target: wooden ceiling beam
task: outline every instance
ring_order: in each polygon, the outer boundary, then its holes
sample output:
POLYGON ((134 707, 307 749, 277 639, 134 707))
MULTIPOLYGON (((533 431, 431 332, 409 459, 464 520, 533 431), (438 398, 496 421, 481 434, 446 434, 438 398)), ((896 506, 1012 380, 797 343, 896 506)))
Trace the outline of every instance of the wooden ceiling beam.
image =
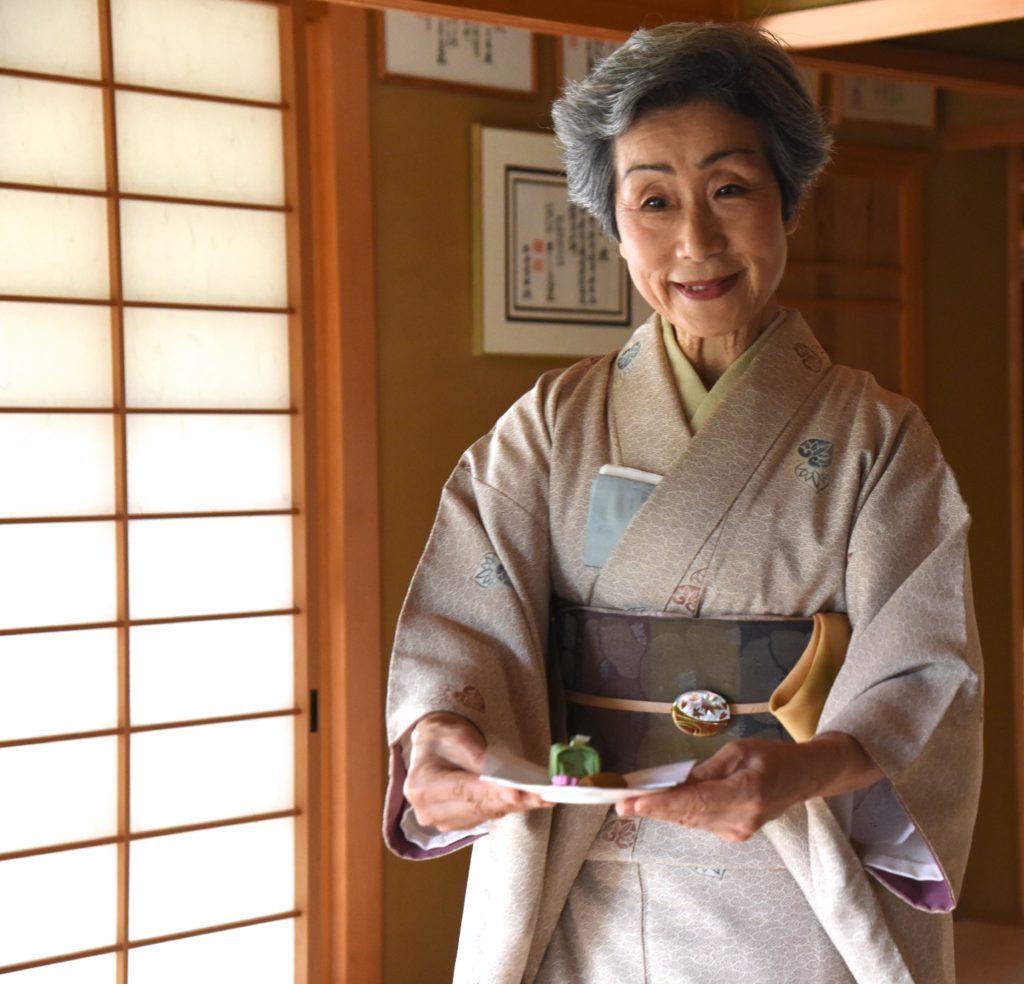
POLYGON ((739 15, 739 0, 671 0, 656 4, 648 0, 448 0, 442 3, 431 0, 326 0, 330 3, 373 9, 385 9, 452 18, 461 18, 556 35, 568 34, 622 42, 637 27, 653 26, 674 20, 736 20, 739 15))
MULTIPOLYGON (((876 38, 1024 17, 1024 0, 971 0, 970 4, 947 0, 851 0, 837 5, 766 16, 757 21, 793 47, 800 62, 822 70, 924 82, 982 94, 1024 98, 1024 68, 1017 63, 925 49, 877 43, 839 43, 839 38, 850 40, 851 33, 876 38)), ((549 34, 570 34, 614 41, 624 40, 635 27, 655 25, 674 18, 732 20, 739 16, 740 0, 665 0, 656 6, 648 0, 324 0, 332 4, 365 9, 388 9, 443 17, 462 18, 549 34)))
POLYGON ((793 53, 799 63, 825 71, 857 73, 878 78, 923 82, 951 89, 992 96, 1024 98, 1024 63, 1012 62, 994 58, 983 58, 956 53, 889 43, 866 43, 854 45, 802 50, 793 53))
POLYGON ((1009 21, 1024 18, 1024 0, 853 0, 845 3, 763 16, 754 22, 775 34, 793 48, 804 49, 845 45, 1009 21))

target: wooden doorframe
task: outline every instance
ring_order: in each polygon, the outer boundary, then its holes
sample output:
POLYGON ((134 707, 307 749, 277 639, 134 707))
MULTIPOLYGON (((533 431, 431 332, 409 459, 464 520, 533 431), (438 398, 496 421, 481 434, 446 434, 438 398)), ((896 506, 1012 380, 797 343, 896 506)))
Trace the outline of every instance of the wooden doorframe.
MULTIPOLYGON (((326 654, 321 670, 323 747, 321 785, 323 796, 323 900, 321 982, 377 984, 382 980, 383 902, 379 814, 384 782, 381 752, 384 655, 381 651, 380 596, 377 351, 374 300, 372 189, 370 154, 370 60, 369 8, 392 8, 438 13, 441 5, 402 0, 389 4, 359 0, 289 0, 305 17, 309 118, 310 188, 315 290, 311 369, 315 379, 317 426, 313 454, 318 458, 317 499, 322 504, 316 589, 322 614, 322 651, 326 654)), ((1024 447, 1020 283, 1011 277, 1010 377, 1014 654, 1021 654, 1024 638, 1024 447)), ((546 31, 621 39, 624 29, 595 23, 612 5, 578 3, 559 8, 556 22, 546 1, 516 5, 539 16, 546 5, 546 31)), ((1015 660, 1018 815, 1024 816, 1024 667, 1015 660)), ((449 4, 447 14, 521 26, 521 17, 494 12, 499 0, 485 8, 449 4)), ((635 18, 640 4, 620 4, 620 17, 635 18)), ((1011 166, 1011 179, 1020 179, 1022 170, 1019 152, 1011 166)), ((1024 857, 1020 866, 1020 897, 1024 901, 1024 857)), ((919 389, 920 379, 908 379, 909 389, 919 389)), ((1019 189, 1010 198, 1019 205, 1019 189)))
POLYGON ((380 820, 383 797, 383 654, 381 649, 378 395, 370 112, 371 59, 368 14, 360 9, 300 0, 289 0, 294 12, 296 59, 305 69, 300 87, 302 206, 311 287, 305 340, 304 389, 308 394, 307 473, 312 490, 307 528, 311 531, 309 578, 310 609, 316 613, 312 636, 318 659, 320 756, 318 778, 321 823, 318 835, 319 918, 312 933, 317 945, 309 980, 318 984, 379 984, 382 978, 383 936, 383 855, 380 820))
MULTIPOLYGON (((1016 802, 1018 818, 1024 818, 1024 351, 1021 273, 1024 225, 1021 220, 1022 196, 1021 184, 1024 179, 1024 143, 1009 147, 1008 158, 1009 206, 1008 253, 1009 285, 1008 349, 1009 395, 1009 448, 1012 635, 1010 650, 1013 656, 1014 720, 1016 747, 1016 802)), ((1018 915, 1024 920, 1024 843, 1018 838, 1018 915)))

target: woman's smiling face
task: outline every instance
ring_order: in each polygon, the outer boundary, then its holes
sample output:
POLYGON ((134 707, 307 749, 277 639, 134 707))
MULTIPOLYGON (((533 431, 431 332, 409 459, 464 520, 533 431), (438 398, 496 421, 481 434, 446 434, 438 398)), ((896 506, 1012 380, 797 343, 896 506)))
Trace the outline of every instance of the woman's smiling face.
POLYGON ((754 120, 710 101, 694 101, 674 108, 648 112, 615 141, 616 214, 621 253, 642 296, 684 336, 708 339, 733 335, 745 348, 778 311, 775 293, 784 271, 787 253, 786 235, 795 228, 797 220, 783 221, 779 188, 754 120))

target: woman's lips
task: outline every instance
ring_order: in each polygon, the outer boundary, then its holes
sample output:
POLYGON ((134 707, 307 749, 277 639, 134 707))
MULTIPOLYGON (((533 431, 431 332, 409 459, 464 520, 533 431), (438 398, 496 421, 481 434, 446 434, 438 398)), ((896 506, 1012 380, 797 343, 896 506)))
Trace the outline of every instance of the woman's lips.
POLYGON ((721 297, 730 291, 735 285, 740 277, 741 271, 723 278, 712 280, 688 282, 684 283, 674 282, 673 286, 688 299, 701 301, 706 300, 711 300, 721 297))

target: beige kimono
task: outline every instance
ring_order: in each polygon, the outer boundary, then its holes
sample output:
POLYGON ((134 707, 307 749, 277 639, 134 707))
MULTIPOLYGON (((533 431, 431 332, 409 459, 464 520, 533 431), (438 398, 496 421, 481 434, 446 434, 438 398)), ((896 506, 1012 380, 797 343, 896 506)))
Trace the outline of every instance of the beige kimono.
MULTIPOLYGON (((406 841, 397 822, 402 809, 400 737, 425 713, 444 710, 464 715, 488 738, 533 761, 545 762, 551 737, 545 659, 551 597, 597 607, 675 612, 693 617, 846 611, 854 629, 847 659, 825 706, 819 730, 853 734, 884 771, 937 872, 920 880, 891 872, 849 836, 840 805, 813 800, 791 809, 745 845, 727 845, 708 834, 644 820, 656 865, 673 857, 688 869, 730 869, 731 900, 773 909, 829 950, 848 978, 864 984, 953 982, 950 911, 963 876, 980 783, 981 669, 966 556, 969 515, 921 411, 907 400, 880 389, 869 375, 831 364, 800 316, 790 311, 758 351, 736 387, 693 436, 654 320, 641 327, 620 352, 547 374, 465 453, 443 492, 439 514, 401 615, 387 704, 393 768, 384 831, 391 847, 408 858, 435 855, 406 841), (588 498, 599 467, 610 462, 664 476, 600 568, 582 565, 588 498), (735 860, 772 858, 793 894, 766 888, 759 868, 735 860)), ((607 845, 636 843, 637 831, 620 836, 603 807, 562 807, 501 819, 475 841, 455 980, 495 984, 558 979, 548 945, 575 931, 567 898, 587 897, 580 879, 598 877, 607 845)), ((792 948, 769 933, 757 946, 757 970, 723 969, 723 979, 817 982, 828 979, 794 970, 792 948)), ((675 904, 683 921, 694 913, 677 899, 686 885, 674 878, 676 888, 644 899, 670 933, 675 904)), ((646 968, 638 980, 709 981, 707 968, 646 968)), ((594 933, 613 940, 617 913, 611 907, 594 933)))

